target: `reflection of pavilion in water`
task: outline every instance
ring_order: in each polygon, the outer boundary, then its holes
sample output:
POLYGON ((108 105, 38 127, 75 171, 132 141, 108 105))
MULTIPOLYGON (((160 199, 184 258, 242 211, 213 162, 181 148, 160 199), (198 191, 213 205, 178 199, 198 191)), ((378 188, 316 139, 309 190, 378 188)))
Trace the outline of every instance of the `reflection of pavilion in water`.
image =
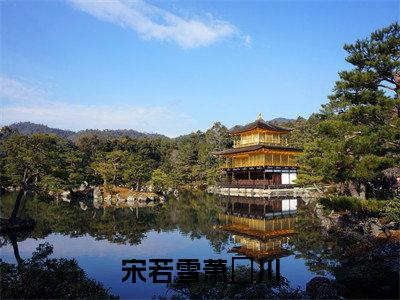
POLYGON ((266 200, 261 198, 245 197, 221 197, 224 208, 224 213, 219 214, 219 220, 221 224, 220 229, 227 232, 231 233, 234 242, 240 246, 233 247, 230 251, 237 254, 253 258, 259 265, 260 269, 260 273, 264 273, 265 261, 268 265, 268 279, 272 279, 272 267, 274 259, 275 261, 275 273, 278 280, 280 277, 280 258, 288 256, 292 252, 285 248, 289 241, 291 235, 295 234, 295 224, 298 199, 272 199, 266 200))

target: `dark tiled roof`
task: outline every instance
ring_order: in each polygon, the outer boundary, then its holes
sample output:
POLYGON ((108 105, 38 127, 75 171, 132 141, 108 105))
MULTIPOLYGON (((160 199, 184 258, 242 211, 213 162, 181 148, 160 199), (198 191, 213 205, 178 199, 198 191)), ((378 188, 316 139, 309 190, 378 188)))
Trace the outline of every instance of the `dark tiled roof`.
POLYGON ((273 145, 265 144, 261 143, 261 144, 254 145, 236 148, 227 149, 222 151, 212 153, 215 155, 233 154, 258 150, 263 148, 268 149, 285 150, 289 150, 301 152, 303 149, 295 147, 283 146, 277 145, 273 145))
POLYGON ((292 129, 279 126, 265 121, 261 119, 257 120, 244 126, 236 126, 232 128, 229 132, 232 134, 238 133, 254 129, 258 127, 261 128, 273 131, 283 131, 288 132, 292 131, 292 129))

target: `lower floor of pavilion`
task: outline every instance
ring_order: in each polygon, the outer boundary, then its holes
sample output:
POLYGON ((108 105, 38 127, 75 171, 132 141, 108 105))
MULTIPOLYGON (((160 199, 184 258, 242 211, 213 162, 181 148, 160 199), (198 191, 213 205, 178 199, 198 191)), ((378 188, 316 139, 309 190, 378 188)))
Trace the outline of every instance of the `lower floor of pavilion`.
POLYGON ((224 169, 225 179, 222 185, 233 187, 268 187, 289 186, 294 185, 294 182, 297 177, 297 167, 246 167, 240 168, 224 169))

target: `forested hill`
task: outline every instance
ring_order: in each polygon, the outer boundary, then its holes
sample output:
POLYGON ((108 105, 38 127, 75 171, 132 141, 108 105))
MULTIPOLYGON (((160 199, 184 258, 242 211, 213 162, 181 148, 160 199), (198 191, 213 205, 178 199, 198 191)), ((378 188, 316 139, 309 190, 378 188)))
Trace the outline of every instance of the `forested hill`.
MULTIPOLYGON (((131 129, 121 129, 115 130, 107 129, 103 130, 95 129, 88 129, 77 131, 65 130, 57 128, 52 128, 46 125, 29 122, 17 122, 19 123, 14 123, 8 126, 12 129, 17 130, 20 134, 25 135, 31 135, 37 133, 51 134, 55 134, 63 138, 72 140, 76 140, 80 137, 90 135, 95 135, 101 138, 108 139, 117 138, 123 136, 127 136, 134 139, 138 139, 151 137, 158 138, 168 138, 162 134, 152 133, 147 133, 141 132, 131 129)), ((273 119, 269 122, 279 125, 285 125, 290 124, 295 121, 294 119, 278 118, 273 119)), ((176 139, 179 139, 186 136, 186 134, 176 139)))
POLYGON ((166 138, 166 136, 160 134, 152 133, 145 133, 130 129, 111 130, 109 129, 104 130, 92 129, 88 129, 75 132, 70 130, 65 130, 56 128, 52 128, 42 124, 38 124, 30 122, 20 122, 9 125, 10 128, 16 130, 23 135, 31 135, 36 133, 55 134, 63 138, 74 140, 82 136, 91 135, 95 135, 99 137, 107 139, 112 138, 117 138, 123 136, 127 136, 134 139, 137 139, 149 137, 166 138))
POLYGON ((270 122, 277 125, 281 125, 288 124, 288 123, 296 121, 296 119, 291 119, 279 117, 277 118, 275 118, 269 121, 270 122))
POLYGON ((14 123, 8 126, 12 129, 17 130, 20 134, 25 135, 31 135, 37 133, 51 134, 55 134, 63 138, 71 138, 75 133, 75 132, 68 130, 64 130, 56 128, 51 128, 47 126, 42 124, 38 124, 30 122, 17 122, 19 123, 14 123))

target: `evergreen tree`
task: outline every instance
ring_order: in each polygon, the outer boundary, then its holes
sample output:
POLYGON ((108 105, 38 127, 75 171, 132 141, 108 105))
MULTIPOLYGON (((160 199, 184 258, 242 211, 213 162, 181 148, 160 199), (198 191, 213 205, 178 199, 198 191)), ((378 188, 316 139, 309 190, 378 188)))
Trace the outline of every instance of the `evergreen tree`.
POLYGON ((19 190, 10 220, 15 220, 17 216, 22 199, 25 194, 30 188, 35 187, 38 189, 46 191, 51 190, 58 190, 70 186, 68 167, 67 153, 72 150, 69 142, 54 135, 39 134, 35 134, 29 137, 16 134, 11 134, 6 138, 1 140, 0 148, 3 154, 1 167, 2 167, 1 173, 11 185, 19 188, 19 190))
POLYGON ((366 198, 367 187, 373 189, 373 181, 382 176, 382 171, 387 168, 399 163, 400 131, 400 124, 399 120, 400 112, 400 26, 396 23, 387 27, 372 33, 369 38, 357 41, 353 44, 343 46, 348 53, 346 60, 354 66, 352 70, 339 72, 340 80, 336 82, 333 95, 329 96, 329 103, 322 107, 322 116, 326 119, 318 125, 315 141, 307 145, 302 161, 303 169, 299 177, 299 183, 323 182, 328 183, 336 183, 342 193, 348 191, 353 197, 366 198))

